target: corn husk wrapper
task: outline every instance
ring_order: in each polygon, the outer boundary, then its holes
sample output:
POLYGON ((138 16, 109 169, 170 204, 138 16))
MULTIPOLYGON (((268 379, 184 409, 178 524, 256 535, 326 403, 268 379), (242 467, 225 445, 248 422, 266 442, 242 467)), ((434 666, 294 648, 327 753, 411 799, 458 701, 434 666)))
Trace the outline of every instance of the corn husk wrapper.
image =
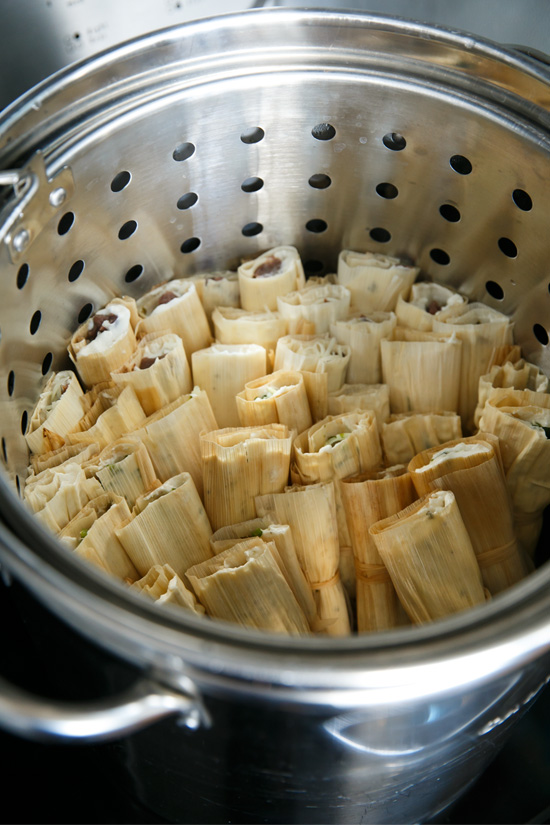
POLYGON ((414 501, 417 497, 412 480, 405 466, 401 464, 384 470, 375 470, 340 480, 338 485, 346 516, 354 556, 356 575, 356 603, 358 632, 371 632, 399 626, 408 622, 388 572, 369 532, 369 526, 402 510, 414 501))
POLYGON ((418 453, 430 448, 462 437, 461 422, 460 416, 454 412, 432 413, 407 413, 392 415, 387 423, 383 424, 381 431, 381 438, 386 466, 397 464, 407 464, 418 453))
POLYGON ((209 322, 194 283, 189 279, 173 279, 158 286, 138 299, 137 304, 140 320, 136 329, 137 336, 141 337, 149 333, 170 332, 176 334, 182 339, 186 355, 189 360, 194 352, 208 346, 212 340, 209 322))
POLYGON ((507 405, 508 397, 490 399, 485 405, 480 424, 485 432, 498 436, 506 479, 512 501, 516 534, 521 547, 529 556, 533 557, 542 526, 543 511, 550 503, 550 479, 548 470, 550 466, 550 408, 507 405))
POLYGON ((402 296, 398 298, 395 311, 399 325, 413 328, 419 330, 428 331, 432 330, 434 317, 441 311, 451 306, 466 303, 466 299, 454 290, 440 284, 432 282, 419 282, 412 285, 409 297, 406 301, 402 296))
POLYGON ((493 434, 480 432, 477 436, 462 439, 431 448, 415 456, 408 465, 417 493, 422 496, 435 490, 449 490, 453 492, 476 555, 485 585, 493 596, 521 580, 529 571, 527 560, 518 547, 514 529, 512 510, 497 439, 493 434), (437 461, 433 458, 439 454, 443 460, 437 461))
POLYGON ((214 310, 219 307, 240 307, 240 291, 237 272, 225 270, 206 273, 201 273, 191 276, 189 280, 193 281, 207 317, 212 327, 212 315, 214 310))
POLYGON ((347 319, 331 324, 330 333, 341 344, 348 346, 350 350, 350 357, 345 380, 350 384, 377 384, 381 382, 381 362, 380 343, 382 339, 391 338, 396 325, 396 315, 392 312, 373 312, 367 315, 356 311, 350 315, 347 319))
POLYGON ((88 388, 100 382, 109 381, 111 372, 122 366, 130 357, 136 348, 136 339, 134 329, 136 317, 136 302, 130 298, 113 299, 113 300, 80 326, 72 336, 68 348, 69 355, 74 364, 81 379, 88 388), (94 340, 88 340, 88 336, 93 335, 101 318, 105 318, 94 340), (110 321, 107 316, 117 316, 110 321))
POLYGON ((60 466, 66 462, 70 462, 79 464, 83 464, 100 452, 99 445, 93 443, 91 444, 86 444, 66 445, 55 450, 37 455, 30 455, 30 472, 34 476, 46 469, 60 466))
POLYGON ((253 260, 243 263, 238 269, 238 276, 242 308, 251 311, 277 310, 277 297, 305 287, 305 277, 301 260, 296 248, 291 246, 280 246, 269 250, 253 260))
POLYGON ((283 424, 298 434, 312 426, 313 421, 309 405, 303 374, 298 371, 281 370, 247 383, 243 391, 237 394, 236 403, 241 426, 256 426, 274 423, 283 424))
POLYGON ((256 509, 258 516, 270 518, 273 522, 290 525, 298 559, 307 579, 315 600, 319 622, 319 632, 334 636, 348 635, 351 631, 346 594, 339 575, 339 547, 334 489, 332 482, 304 486, 296 485, 286 488, 284 492, 256 497, 256 509))
POLYGON ((128 437, 144 444, 151 459, 157 477, 162 483, 184 471, 190 473, 201 498, 203 489, 202 468, 199 437, 202 430, 216 430, 218 425, 206 392, 195 387, 191 393, 183 396, 148 418, 140 429, 132 432, 128 437))
POLYGON ((204 615, 205 611, 203 606, 198 602, 194 594, 168 564, 152 566, 147 575, 132 583, 131 588, 149 597, 158 605, 172 605, 186 609, 198 615, 204 615))
POLYGON ((337 271, 338 283, 347 287, 351 293, 351 306, 367 313, 378 311, 387 312, 395 310, 399 294, 406 298, 419 272, 419 268, 401 264, 398 259, 382 254, 369 252, 361 253, 343 249, 339 254, 337 271))
POLYGON ((248 520, 256 515, 255 496, 282 491, 288 482, 292 438, 292 434, 285 425, 273 424, 262 427, 225 428, 202 434, 200 438, 200 446, 203 465, 204 499, 206 510, 214 529, 248 520))
POLYGON ((195 592, 211 617, 266 631, 293 635, 310 633, 308 623, 280 569, 273 555, 274 544, 264 542, 260 539, 250 537, 201 564, 196 565, 187 571, 188 578, 195 592))
POLYGON ((147 417, 184 394, 190 392, 193 387, 190 368, 181 338, 174 333, 150 333, 139 340, 136 350, 128 361, 119 369, 112 372, 111 377, 116 386, 132 386, 147 417))
MULTIPOLYGON (((293 458, 291 466, 291 480, 294 485, 305 485, 337 480, 344 477, 361 473, 378 466, 381 462, 382 455, 376 418, 370 410, 327 417, 296 438, 293 447, 293 458)), ((339 487, 336 483, 334 489, 340 551, 339 569, 342 580, 350 597, 355 597, 355 575, 352 546, 339 487)))
POLYGON ((457 411, 459 403, 462 345, 460 341, 428 332, 409 331, 405 328, 398 328, 394 333, 396 340, 381 340, 382 379, 389 387, 391 412, 395 414, 408 412, 457 411), (409 339, 410 334, 414 335, 416 340, 409 339))
POLYGON ((329 332, 331 324, 347 317, 349 311, 351 295, 348 289, 340 285, 333 285, 329 284, 324 286, 313 285, 309 284, 303 288, 277 297, 277 306, 280 316, 287 321, 288 327, 287 334, 300 334, 303 330, 305 322, 311 325, 312 334, 325 334, 329 332))
POLYGON ((115 530, 127 521, 132 516, 124 498, 107 493, 90 500, 60 533, 60 540, 82 558, 94 564, 107 573, 120 579, 134 581, 139 575, 137 571, 115 534, 115 530))
POLYGON ((27 480, 24 490, 24 499, 40 521, 54 533, 59 533, 89 501, 104 492, 99 482, 95 479, 88 479, 79 463, 67 462, 63 466, 46 469, 38 475, 27 480))
POLYGON ((298 560, 290 525, 272 524, 268 518, 255 518, 241 523, 222 527, 211 536, 210 542, 213 552, 217 554, 230 548, 244 539, 257 536, 266 542, 272 542, 277 551, 274 556, 280 567, 282 572, 305 616, 311 629, 315 630, 317 623, 317 615, 315 602, 310 587, 298 560))
POLYGON ((371 526, 370 533, 390 574, 402 605, 413 622, 420 623, 438 619, 483 603, 486 597, 478 563, 454 494, 449 491, 436 491, 425 496, 405 509, 371 526))
MULTIPOLYGON (((531 364, 522 358, 513 363, 508 361, 500 365, 493 365, 488 374, 481 376, 479 380, 478 391, 478 401, 474 416, 474 424, 478 428, 483 411, 486 402, 491 399, 498 399, 507 396, 509 389, 526 390, 536 394, 547 394, 547 405, 550 407, 550 395, 548 391, 549 384, 547 376, 535 365, 531 364)), ((536 405, 536 395, 529 397, 527 405, 536 405)))
POLYGON ((99 455, 94 457, 83 465, 87 477, 95 476, 100 482, 104 490, 125 499, 130 509, 134 507, 137 498, 152 489, 160 485, 154 470, 151 459, 144 444, 129 438, 122 438, 107 446, 99 455))
POLYGON ((243 390, 248 381, 267 375, 267 355, 264 347, 254 344, 239 345, 235 344, 213 344, 209 348, 193 353, 192 360, 193 377, 196 385, 200 386, 208 395, 216 419, 221 428, 239 426, 240 422, 235 395, 243 390))
POLYGON ((219 306, 212 312, 212 320, 216 342, 223 344, 258 344, 264 347, 270 357, 269 366, 272 366, 277 340, 288 333, 288 323, 278 312, 264 311, 249 311, 237 308, 219 306))
POLYGON ((116 534, 141 576, 145 575, 155 565, 169 564, 179 576, 183 578, 188 568, 211 557, 212 553, 209 542, 212 531, 208 518, 190 474, 182 473, 137 499, 134 511, 135 515, 129 522, 117 530, 116 534))
POLYGON ((379 430, 381 431, 383 423, 387 422, 390 417, 389 390, 388 386, 384 384, 375 384, 371 385, 361 384, 345 384, 339 389, 329 394, 327 401, 327 415, 334 415, 361 410, 372 410, 376 418, 379 430))
POLYGON ((81 399, 83 393, 75 373, 69 370, 66 370, 52 374, 40 396, 30 419, 30 424, 25 439, 31 453, 40 454, 50 452, 64 446, 65 440, 64 436, 78 425, 83 413, 81 399))
MULTIPOLYGON (((452 333, 462 342, 460 389, 458 411, 462 419, 463 431, 467 433, 474 430, 474 416, 478 398, 479 378, 490 370, 495 354, 500 346, 513 344, 513 325, 507 316, 480 303, 451 306, 440 313, 433 323, 433 332, 452 333)), ((442 405, 438 409, 456 409, 453 407, 442 405)))
MULTIPOLYGON (((72 444, 82 443, 86 444, 95 443, 103 448, 127 433, 140 427, 147 418, 132 386, 126 386, 103 390, 102 395, 102 403, 109 405, 99 416, 93 425, 81 431, 75 431, 67 434, 66 439, 67 443, 72 444)), ((85 426, 85 421, 81 420, 80 426, 85 426)))

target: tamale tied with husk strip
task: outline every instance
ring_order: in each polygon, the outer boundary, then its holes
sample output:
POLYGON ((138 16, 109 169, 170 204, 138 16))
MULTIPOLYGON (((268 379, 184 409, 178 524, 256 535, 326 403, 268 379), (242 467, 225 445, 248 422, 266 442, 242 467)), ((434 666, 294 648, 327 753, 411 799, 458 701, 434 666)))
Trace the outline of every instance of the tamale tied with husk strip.
POLYGON ((441 490, 426 495, 396 514, 373 524, 369 530, 377 548, 390 574, 401 603, 414 624, 432 621, 483 603, 486 597, 480 571, 468 532, 465 527, 454 495, 451 491, 441 490))
POLYGON ((309 634, 309 625, 273 555, 274 544, 257 538, 250 538, 242 541, 201 564, 191 567, 187 572, 187 576, 200 602, 205 606, 207 614, 211 617, 270 632, 294 635, 309 634))
POLYGON ((454 494, 463 520, 471 540, 482 575, 484 584, 493 596, 524 578, 529 571, 527 559, 518 546, 514 528, 511 503, 507 487, 497 438, 491 434, 481 432, 475 436, 449 442, 419 453, 408 465, 418 495, 423 496, 435 490, 451 490, 454 494))
POLYGON ((408 623, 389 574, 369 530, 373 524, 404 509, 416 499, 417 495, 410 475, 403 464, 385 469, 379 469, 340 480, 339 486, 355 560, 357 625, 358 632, 368 632, 387 629, 408 623))
POLYGON ((295 485, 288 487, 281 493, 260 496, 256 497, 256 509, 258 516, 270 518, 273 522, 290 525, 298 559, 307 579, 315 600, 319 622, 316 631, 333 636, 348 635, 351 631, 348 603, 339 572, 339 547, 334 486, 331 482, 305 486, 295 485))

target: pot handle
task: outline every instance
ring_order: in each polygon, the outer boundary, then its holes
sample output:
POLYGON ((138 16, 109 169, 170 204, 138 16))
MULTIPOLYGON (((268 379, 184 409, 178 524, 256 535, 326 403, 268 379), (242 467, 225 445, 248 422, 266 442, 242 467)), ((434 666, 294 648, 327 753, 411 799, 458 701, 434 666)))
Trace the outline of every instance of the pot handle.
POLYGON ((210 718, 200 700, 190 692, 179 692, 152 680, 143 679, 122 694, 93 702, 79 703, 57 702, 29 694, 0 678, 0 726, 13 734, 38 741, 69 740, 104 741, 119 738, 168 716, 178 716, 177 723, 195 730, 202 725, 210 727, 210 718))

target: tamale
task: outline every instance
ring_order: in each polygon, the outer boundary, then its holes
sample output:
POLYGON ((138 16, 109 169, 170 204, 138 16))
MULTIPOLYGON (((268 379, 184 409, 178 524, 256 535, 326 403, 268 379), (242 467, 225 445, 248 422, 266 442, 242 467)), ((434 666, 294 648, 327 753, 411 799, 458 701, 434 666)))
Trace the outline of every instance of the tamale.
POLYGON ((146 417, 185 394, 190 392, 193 387, 190 368, 181 338, 174 333, 150 333, 139 340, 135 352, 123 366, 111 373, 111 378, 117 386, 132 386, 143 409, 146 417))
POLYGON ((241 426, 255 426, 273 423, 283 424, 298 434, 312 426, 313 421, 309 405, 303 374, 298 371, 280 370, 274 373, 246 383, 244 390, 236 395, 236 403, 241 426))
POLYGON ((193 379, 208 395, 216 419, 221 428, 238 426, 240 422, 235 396, 242 390, 249 381, 265 375, 267 371, 267 355, 264 347, 254 344, 214 344, 207 348, 193 353, 192 360, 193 379))
POLYGON ((129 508, 133 508, 137 498, 160 484, 156 476, 151 459, 144 444, 129 438, 121 438, 105 447, 99 455, 95 456, 83 465, 87 477, 95 476, 100 482, 104 490, 123 497, 127 501, 129 508))
POLYGON ((299 370, 303 372, 311 412, 314 420, 318 420, 326 415, 327 394, 341 388, 344 382, 350 356, 349 347, 337 344, 335 339, 327 335, 312 336, 307 334, 281 337, 277 343, 274 367, 275 372, 282 369, 299 370), (326 379, 317 378, 324 374, 326 379))
POLYGON ((137 304, 140 320, 135 332, 140 336, 154 332, 170 332, 176 334, 182 339, 185 352, 189 360, 194 352, 208 346, 212 340, 209 322, 197 292, 196 285, 189 279, 172 279, 156 287, 138 299, 137 304))
POLYGON ((387 469, 378 469, 340 480, 338 485, 346 516, 354 558, 356 575, 356 603, 358 632, 367 632, 392 628, 407 623, 407 618, 404 614, 389 574, 368 529, 376 522, 395 514, 413 502, 417 497, 412 480, 404 465, 398 465, 387 469))
POLYGON ((189 280, 193 281, 209 322, 212 324, 212 315, 214 310, 219 307, 240 307, 240 291, 237 272, 233 271, 222 270, 205 273, 201 273, 191 276, 189 280))
POLYGON ((305 277, 301 260, 296 248, 291 246, 280 246, 269 250, 258 257, 242 264, 238 269, 238 276, 242 308, 246 310, 255 311, 277 310, 277 297, 305 287, 305 277))
POLYGON ((441 311, 451 306, 465 303, 466 299, 454 290, 441 284, 433 282, 419 282, 412 285, 409 297, 406 301, 402 296, 398 298, 395 311, 399 325, 413 328, 419 330, 428 331, 432 330, 434 317, 441 311))
MULTIPOLYGON (((66 435, 66 440, 68 444, 87 443, 96 443, 102 448, 129 432, 138 428, 145 422, 146 416, 134 390, 130 385, 123 387, 115 387, 105 390, 101 393, 103 402, 107 407, 99 416, 93 425, 85 429, 71 432, 66 435)), ((81 420, 79 427, 83 426, 83 420, 81 420)))
POLYGON ((367 314, 355 311, 346 318, 330 325, 330 334, 334 336, 339 343, 349 347, 350 357, 346 375, 347 384, 377 384, 381 382, 381 359, 380 344, 382 339, 391 338, 396 325, 396 315, 392 312, 374 312, 367 314))
POLYGON ((422 496, 435 490, 449 490, 454 493, 463 520, 471 540, 482 575, 484 584, 493 596, 521 580, 529 571, 526 558, 518 547, 514 529, 511 503, 505 479, 497 438, 491 434, 481 432, 476 436, 455 440, 419 453, 408 465, 417 493, 422 496))
POLYGON ((153 565, 169 564, 180 577, 184 577, 186 570, 192 565, 211 557, 212 553, 209 542, 212 531, 209 521, 193 481, 189 473, 180 473, 152 491, 136 499, 133 519, 115 531, 117 536, 139 573, 143 577, 153 565))
POLYGON ((389 390, 388 386, 384 384, 375 384, 371 385, 361 384, 349 384, 345 383, 341 388, 330 393, 327 400, 327 415, 333 415, 360 410, 372 410, 376 418, 379 430, 381 432, 382 424, 388 421, 390 417, 389 390))
POLYGON ((305 617, 273 556, 271 549, 274 545, 253 537, 239 543, 201 564, 195 565, 187 571, 187 576, 197 596, 206 609, 207 614, 212 617, 271 632, 287 634, 309 634, 309 627, 305 617))
POLYGON ((66 462, 63 466, 49 468, 27 480, 24 490, 24 499, 42 523, 54 533, 59 533, 80 510, 92 499, 104 492, 99 482, 95 479, 88 479, 79 463, 66 462))
POLYGON ((223 344, 258 344, 264 347, 270 356, 270 368, 273 361, 277 340, 288 333, 288 323, 278 312, 266 311, 248 311, 244 309, 220 306, 215 309, 212 314, 212 320, 216 342, 223 344))
POLYGON ((84 412, 81 400, 83 393, 75 373, 69 370, 65 370, 57 373, 53 373, 40 395, 30 419, 29 429, 24 438, 32 454, 43 454, 52 451, 64 446, 66 434, 76 427, 84 412))
POLYGON ((339 575, 339 548, 334 487, 332 481, 304 486, 295 485, 286 488, 284 492, 256 497, 256 511, 259 517, 268 516, 273 522, 290 525, 299 562, 306 576, 315 600, 319 621, 318 632, 333 636, 348 635, 351 631, 346 594, 339 575))
POLYGON ((342 250, 339 255, 337 271, 338 283, 347 287, 351 293, 351 306, 365 313, 377 311, 387 312, 395 309, 399 294, 408 297, 411 286, 419 272, 419 268, 401 264, 399 259, 377 253, 368 252, 362 253, 349 250, 342 250))
POLYGON ((486 598, 480 571, 468 532, 465 527, 454 493, 442 490, 428 494, 398 513, 372 525, 369 531, 390 574, 401 603, 413 622, 418 623, 435 620, 483 603, 486 598))
POLYGON ((259 427, 225 428, 201 434, 200 444, 203 467, 204 503, 212 525, 215 530, 225 525, 238 523, 255 517, 255 496, 282 491, 288 482, 292 434, 285 425, 273 424, 259 427))
POLYGON ((298 334, 302 332, 305 322, 311 325, 312 333, 317 334, 324 334, 329 332, 331 324, 347 317, 349 311, 351 294, 348 289, 340 285, 329 284, 324 286, 308 285, 303 288, 277 297, 277 308, 280 316, 287 321, 288 330, 286 334, 298 334))
POLYGON ((486 401, 493 398, 498 399, 509 395, 509 389, 528 391, 533 395, 526 394, 526 405, 545 405, 540 403, 539 395, 545 394, 547 403, 550 408, 550 396, 548 392, 549 384, 548 377, 535 365, 531 364, 523 359, 519 359, 515 362, 507 361, 501 365, 493 365, 488 373, 480 377, 478 388, 478 399, 474 417, 474 424, 478 428, 486 401))
POLYGON ((205 611, 203 606, 198 602, 194 594, 168 564, 152 566, 147 574, 132 584, 131 588, 149 597, 158 605, 173 605, 184 608, 198 615, 204 615, 205 611))
POLYGON ((381 437, 385 462, 387 466, 398 464, 406 464, 418 453, 430 448, 462 437, 461 420, 456 412, 434 412, 430 413, 403 413, 390 416, 389 421, 383 424, 381 430, 381 437))
POLYGON ((86 444, 66 445, 55 450, 37 455, 30 455, 30 465, 32 474, 37 474, 46 469, 59 466, 66 462, 82 464, 100 452, 99 445, 93 443, 91 444, 86 444))
POLYGON ((100 382, 109 380, 111 372, 121 366, 131 355, 136 347, 136 339, 133 326, 136 311, 134 299, 122 298, 113 300, 80 326, 71 338, 68 348, 69 355, 74 364, 81 379, 86 386, 90 387, 100 382))

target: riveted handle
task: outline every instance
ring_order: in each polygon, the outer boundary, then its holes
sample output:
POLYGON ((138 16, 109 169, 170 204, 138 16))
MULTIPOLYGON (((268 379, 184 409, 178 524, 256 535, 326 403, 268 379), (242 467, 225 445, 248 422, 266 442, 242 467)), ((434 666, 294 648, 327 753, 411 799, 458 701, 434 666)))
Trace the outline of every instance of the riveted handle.
POLYGON ((138 730, 163 718, 174 716, 177 723, 195 729, 201 726, 210 727, 210 718, 198 697, 186 692, 180 692, 164 686, 152 680, 144 679, 122 694, 99 701, 83 703, 55 702, 25 692, 0 678, 0 726, 14 734, 38 741, 71 740, 104 741, 115 739, 138 730))

